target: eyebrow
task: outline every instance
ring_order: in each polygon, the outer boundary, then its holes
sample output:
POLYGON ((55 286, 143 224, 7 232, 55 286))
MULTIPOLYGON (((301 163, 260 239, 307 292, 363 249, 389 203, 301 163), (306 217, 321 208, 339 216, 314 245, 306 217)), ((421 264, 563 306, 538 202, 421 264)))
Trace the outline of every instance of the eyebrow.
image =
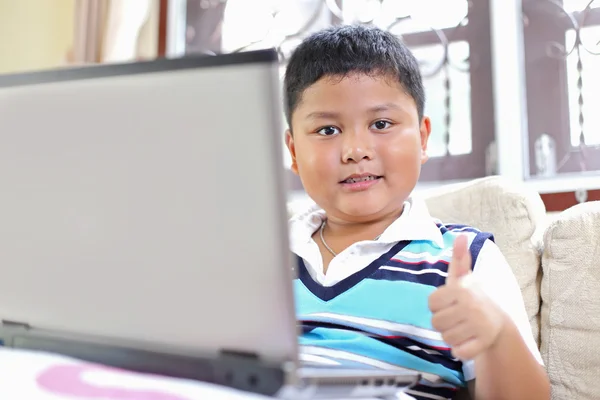
POLYGON ((309 114, 308 114, 306 118, 309 119, 334 119, 338 117, 339 117, 340 113, 334 112, 313 112, 309 114))
MULTIPOLYGON (((334 119, 339 117, 340 113, 336 112, 320 111, 316 111, 318 112, 313 112, 307 115, 306 119, 334 119)), ((401 107, 394 103, 386 103, 372 107, 367 110, 368 113, 374 113, 391 110, 401 110, 401 107)))
POLYGON ((387 103, 379 105, 370 108, 367 110, 371 113, 374 113, 383 111, 394 110, 400 110, 403 108, 398 105, 399 104, 393 103, 387 103))

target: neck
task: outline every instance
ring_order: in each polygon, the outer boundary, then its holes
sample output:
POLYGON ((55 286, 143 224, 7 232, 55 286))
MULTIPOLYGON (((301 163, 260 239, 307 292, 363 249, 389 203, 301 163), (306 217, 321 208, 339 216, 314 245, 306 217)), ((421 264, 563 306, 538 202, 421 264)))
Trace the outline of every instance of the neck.
POLYGON ((392 224, 402 213, 403 207, 369 220, 359 221, 355 222, 347 219, 339 218, 335 216, 328 216, 327 223, 325 227, 325 231, 329 240, 336 242, 339 246, 344 248, 358 241, 365 240, 373 240, 392 224))

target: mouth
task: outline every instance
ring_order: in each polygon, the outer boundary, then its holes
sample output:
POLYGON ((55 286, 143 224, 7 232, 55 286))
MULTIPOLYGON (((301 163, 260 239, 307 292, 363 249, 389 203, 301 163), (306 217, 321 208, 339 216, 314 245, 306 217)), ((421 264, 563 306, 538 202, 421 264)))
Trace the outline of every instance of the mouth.
POLYGON ((339 183, 346 184, 353 184, 357 183, 373 181, 378 180, 382 178, 382 176, 374 175, 375 174, 365 173, 367 174, 356 175, 352 175, 345 179, 339 182, 339 183))

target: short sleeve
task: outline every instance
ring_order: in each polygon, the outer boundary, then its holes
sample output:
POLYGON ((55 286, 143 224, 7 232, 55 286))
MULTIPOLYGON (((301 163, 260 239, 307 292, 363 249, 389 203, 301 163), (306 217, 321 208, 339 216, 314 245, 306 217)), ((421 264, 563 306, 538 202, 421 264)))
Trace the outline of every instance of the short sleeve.
MULTIPOLYGON (((525 343, 537 361, 543 365, 542 359, 531 329, 519 285, 510 266, 496 244, 490 240, 486 240, 480 250, 474 265, 473 275, 491 300, 495 302, 512 320, 523 338, 525 343)), ((466 382, 475 379, 475 370, 474 361, 466 361, 462 367, 466 382)))

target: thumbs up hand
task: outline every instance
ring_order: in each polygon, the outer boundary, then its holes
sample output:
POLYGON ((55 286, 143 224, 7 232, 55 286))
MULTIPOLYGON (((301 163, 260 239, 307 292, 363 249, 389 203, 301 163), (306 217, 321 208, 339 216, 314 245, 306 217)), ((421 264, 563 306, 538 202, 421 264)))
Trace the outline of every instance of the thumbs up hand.
POLYGON ((471 360, 485 352, 495 344, 502 330, 508 322, 508 317, 481 289, 473 277, 471 270, 471 259, 466 236, 462 235, 455 240, 453 251, 453 256, 448 268, 448 273, 445 285, 440 287, 429 296, 429 307, 432 313, 432 327, 441 333, 444 340, 452 349, 454 357, 464 360, 471 360))

